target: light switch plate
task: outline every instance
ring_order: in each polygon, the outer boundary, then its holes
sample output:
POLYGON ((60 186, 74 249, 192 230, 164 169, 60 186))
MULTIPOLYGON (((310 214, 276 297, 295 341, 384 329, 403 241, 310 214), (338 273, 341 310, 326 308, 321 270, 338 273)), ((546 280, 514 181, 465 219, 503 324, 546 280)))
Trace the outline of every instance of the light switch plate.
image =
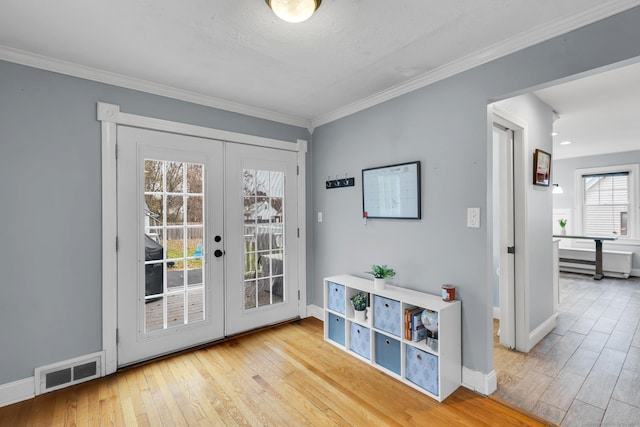
POLYGON ((468 208, 467 211, 467 227, 472 228, 480 228, 480 208, 468 208))

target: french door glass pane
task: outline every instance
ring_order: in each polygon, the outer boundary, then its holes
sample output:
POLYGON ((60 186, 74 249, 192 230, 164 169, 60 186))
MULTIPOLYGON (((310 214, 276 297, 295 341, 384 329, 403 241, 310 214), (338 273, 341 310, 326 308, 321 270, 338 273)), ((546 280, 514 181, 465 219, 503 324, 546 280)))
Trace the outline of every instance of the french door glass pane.
POLYGON ((145 226, 145 297, 144 301, 145 333, 162 330, 205 320, 205 311, 204 302, 205 288, 203 259, 204 255, 204 207, 203 165, 162 160, 146 159, 145 164, 144 222, 145 226))
POLYGON ((283 302, 284 288, 284 265, 285 259, 283 250, 284 244, 284 172, 274 171, 243 169, 243 187, 244 245, 244 309, 251 309, 283 302))

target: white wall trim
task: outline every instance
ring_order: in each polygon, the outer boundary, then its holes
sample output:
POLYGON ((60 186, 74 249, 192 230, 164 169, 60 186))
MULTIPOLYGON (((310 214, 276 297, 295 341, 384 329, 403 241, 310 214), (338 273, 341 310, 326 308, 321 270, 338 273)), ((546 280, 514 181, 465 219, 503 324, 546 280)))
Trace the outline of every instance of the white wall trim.
POLYGON ((487 374, 483 374, 482 372, 462 366, 462 386, 487 396, 491 394, 497 390, 497 378, 495 370, 493 370, 487 374))
POLYGON ((0 407, 6 406, 35 397, 35 377, 31 377, 0 385, 0 407))
POLYGON ((0 59, 11 62, 75 77, 135 90, 205 106, 290 125, 305 128, 310 128, 310 120, 276 112, 193 92, 164 85, 71 62, 32 53, 0 45, 0 59))
MULTIPOLYGON (((97 102, 97 119, 101 122, 102 132, 102 281, 103 349, 105 353, 105 376, 117 371, 117 254, 116 250, 117 222, 117 191, 116 187, 117 169, 116 155, 117 135, 117 126, 122 125, 211 139, 297 152, 300 169, 298 195, 299 205, 298 214, 302 221, 300 235, 299 278, 301 301, 306 301, 306 235, 305 228, 306 208, 305 204, 306 196, 306 155, 308 144, 306 140, 297 140, 295 143, 192 125, 120 112, 119 105, 97 102)), ((306 317, 306 306, 301 304, 299 308, 300 317, 306 317)))
POLYGON ((102 327, 102 333, 103 349, 105 353, 104 362, 105 376, 117 371, 117 344, 116 340, 117 320, 117 255, 116 248, 117 226, 117 199, 116 180, 117 172, 116 153, 117 131, 116 123, 107 119, 116 117, 119 113, 119 106, 98 103, 98 120, 101 120, 101 135, 102 152, 101 157, 102 169, 102 314, 103 318, 102 327))
POLYGON ((306 151, 306 141, 300 140, 294 143, 285 141, 217 129, 171 121, 121 112, 120 107, 116 105, 98 102, 98 113, 97 117, 100 121, 141 128, 184 135, 231 142, 285 150, 294 151, 306 151))
MULTIPOLYGON (((515 214, 514 219, 516 251, 515 256, 515 267, 516 271, 515 284, 515 349, 526 352, 529 345, 529 311, 528 307, 529 295, 529 246, 525 243, 529 241, 528 220, 528 197, 529 193, 528 186, 531 169, 528 152, 532 152, 528 147, 528 125, 527 121, 493 103, 493 121, 504 125, 514 131, 514 161, 513 165, 514 171, 514 196, 515 214)), ((512 308, 506 307, 500 307, 512 313, 512 308)), ((492 147, 492 142, 490 138, 487 143, 492 147)), ((492 270, 492 264, 488 265, 492 270)))
MULTIPOLYGON (((638 208, 640 204, 640 185, 638 185, 640 178, 640 166, 637 164, 622 164, 617 165, 583 168, 574 170, 574 203, 575 211, 574 230, 576 234, 584 234, 583 226, 584 206, 583 202, 584 198, 584 188, 582 184, 582 175, 589 174, 608 173, 624 171, 629 172, 628 189, 628 194, 629 198, 628 203, 630 209, 629 228, 631 231, 629 238, 623 237, 619 240, 615 242, 610 242, 619 245, 633 245, 640 237, 638 230, 640 227, 640 216, 638 208)), ((586 245, 587 242, 574 242, 579 247, 581 243, 586 245)), ((592 246, 594 242, 589 242, 592 246)))
POLYGON ((507 39, 467 56, 451 62, 405 82, 325 114, 316 117, 311 120, 312 127, 314 128, 339 119, 394 98, 429 85, 457 74, 558 36, 624 11, 640 4, 639 0, 622 0, 602 4, 570 17, 557 20, 512 38, 507 39))
POLYGON ((553 314, 534 330, 529 334, 528 344, 527 342, 528 348, 523 352, 529 352, 533 347, 553 330, 556 326, 557 314, 553 314))
POLYGON ((298 149, 297 156, 298 177, 297 182, 297 190, 298 210, 297 214, 299 234, 298 239, 298 253, 303 255, 298 257, 298 288, 300 293, 298 302, 299 312, 299 316, 303 318, 307 317, 307 285, 306 276, 307 272, 306 265, 306 247, 307 243, 306 230, 306 156, 308 145, 307 140, 297 140, 298 149))
POLYGON ((306 128, 312 133, 314 128, 357 112, 462 72, 560 35, 571 31, 640 5, 640 0, 619 0, 606 2, 567 18, 556 20, 515 37, 510 38, 423 74, 403 83, 311 119, 288 115, 164 85, 62 60, 0 45, 0 59, 11 62, 81 78, 171 98, 281 123, 306 128))
POLYGON ((311 304, 307 306, 307 317, 313 317, 318 319, 324 322, 324 312, 323 308, 313 304, 311 304))

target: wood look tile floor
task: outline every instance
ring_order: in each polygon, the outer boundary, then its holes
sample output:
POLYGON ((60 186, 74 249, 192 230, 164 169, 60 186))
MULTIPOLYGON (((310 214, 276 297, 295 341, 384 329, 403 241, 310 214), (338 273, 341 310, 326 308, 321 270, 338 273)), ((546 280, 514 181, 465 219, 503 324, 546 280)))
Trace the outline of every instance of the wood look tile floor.
POLYGON ((562 426, 609 425, 640 426, 640 278, 619 279, 611 278, 595 281, 588 275, 561 273, 559 315, 556 328, 527 354, 508 350, 499 344, 497 334, 499 322, 494 320, 494 366, 497 374, 498 391, 493 395, 562 426))

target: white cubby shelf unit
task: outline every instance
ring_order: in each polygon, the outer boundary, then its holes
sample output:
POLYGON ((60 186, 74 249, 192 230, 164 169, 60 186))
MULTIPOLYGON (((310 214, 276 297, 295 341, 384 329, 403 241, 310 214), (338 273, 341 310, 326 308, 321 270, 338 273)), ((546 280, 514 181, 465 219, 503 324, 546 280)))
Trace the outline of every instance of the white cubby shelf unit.
POLYGON ((374 289, 373 281, 350 275, 339 275, 324 278, 324 337, 326 341, 406 384, 441 402, 457 389, 461 384, 461 301, 446 302, 438 296, 387 284, 384 289, 374 289), (438 313, 438 331, 437 340, 427 338, 416 342, 406 337, 406 311, 425 309, 438 313), (355 320, 351 297, 360 292, 368 293, 369 298, 368 315, 365 322, 355 320))

